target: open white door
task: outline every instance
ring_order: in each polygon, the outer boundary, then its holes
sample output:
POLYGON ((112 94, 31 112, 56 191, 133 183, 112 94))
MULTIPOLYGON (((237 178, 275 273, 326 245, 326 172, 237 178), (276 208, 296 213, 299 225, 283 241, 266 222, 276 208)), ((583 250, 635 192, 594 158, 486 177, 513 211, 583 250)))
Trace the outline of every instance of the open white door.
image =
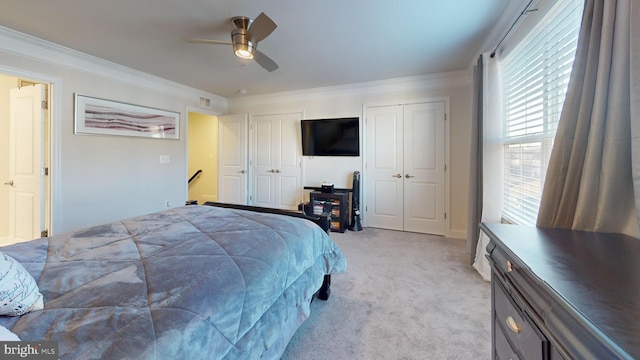
POLYGON ((226 203, 247 205, 247 168, 248 115, 244 114, 237 115, 227 115, 219 117, 219 130, 218 134, 219 154, 219 164, 218 168, 219 178, 218 201, 226 203))
POLYGON ((12 242, 21 242, 30 240, 40 237, 44 222, 44 151, 43 147, 44 131, 44 125, 46 113, 42 106, 45 100, 45 87, 41 84, 10 90, 10 137, 9 170, 10 179, 3 184, 10 187, 9 198, 9 236, 12 242))

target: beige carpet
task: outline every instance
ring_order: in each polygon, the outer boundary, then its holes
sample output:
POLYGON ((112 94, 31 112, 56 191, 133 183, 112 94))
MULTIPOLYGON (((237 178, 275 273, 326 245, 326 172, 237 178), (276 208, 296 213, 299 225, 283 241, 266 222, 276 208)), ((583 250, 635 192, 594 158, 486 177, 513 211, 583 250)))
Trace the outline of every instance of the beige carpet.
POLYGON ((435 236, 370 228, 360 232, 330 233, 332 237, 344 253, 348 261, 347 272, 333 275, 331 298, 326 302, 315 299, 311 305, 311 314, 292 339, 282 358, 286 360, 321 360, 360 359, 364 360, 405 359, 490 359, 491 326, 490 321, 490 284, 482 280, 479 274, 467 264, 466 241, 435 236))

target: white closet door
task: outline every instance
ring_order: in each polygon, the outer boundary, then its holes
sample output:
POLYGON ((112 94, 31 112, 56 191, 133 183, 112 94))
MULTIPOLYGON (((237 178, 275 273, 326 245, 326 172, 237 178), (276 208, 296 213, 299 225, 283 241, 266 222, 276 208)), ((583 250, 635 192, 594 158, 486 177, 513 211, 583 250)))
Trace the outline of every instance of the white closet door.
POLYGON ((300 125, 301 113, 293 113, 291 114, 261 115, 252 115, 251 126, 251 147, 252 199, 252 204, 259 206, 291 210, 295 210, 301 201, 302 185, 300 138, 300 125))
POLYGON ((404 110, 404 230, 415 232, 435 234, 445 234, 445 162, 445 132, 444 115, 445 107, 444 102, 405 105, 404 110))
POLYGON ((260 116, 252 116, 251 125, 251 187, 252 191, 251 198, 251 204, 264 207, 275 207, 275 195, 276 159, 274 139, 278 131, 273 127, 277 127, 277 122, 260 116))
POLYGON ((366 108, 366 146, 365 185, 366 197, 365 218, 367 226, 390 229, 444 235, 448 229, 445 215, 446 203, 445 162, 446 133, 445 120, 445 101, 424 103, 375 107, 366 108))
POLYGON ((366 221, 368 226, 399 230, 403 230, 403 195, 404 191, 403 164, 403 105, 374 107, 367 108, 366 119, 366 175, 365 179, 366 187, 366 221))
POLYGON ((288 114, 278 115, 279 119, 279 139, 275 144, 278 148, 278 155, 276 171, 276 188, 277 200, 276 207, 281 209, 296 210, 300 202, 302 202, 302 191, 303 187, 302 182, 301 153, 301 131, 300 122, 302 117, 301 113, 288 114))
POLYGON ((247 204, 247 156, 248 120, 246 114, 241 114, 237 115, 228 115, 219 117, 219 134, 218 138, 219 148, 219 187, 218 194, 220 202, 239 204, 247 204))

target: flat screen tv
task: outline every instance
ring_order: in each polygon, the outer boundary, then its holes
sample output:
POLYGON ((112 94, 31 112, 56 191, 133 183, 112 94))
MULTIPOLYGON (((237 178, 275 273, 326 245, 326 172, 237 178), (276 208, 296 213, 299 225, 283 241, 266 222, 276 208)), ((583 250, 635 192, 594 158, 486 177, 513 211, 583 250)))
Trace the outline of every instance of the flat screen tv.
POLYGON ((301 121, 302 141, 302 151, 304 156, 360 156, 359 125, 359 117, 350 117, 348 118, 316 119, 301 121))

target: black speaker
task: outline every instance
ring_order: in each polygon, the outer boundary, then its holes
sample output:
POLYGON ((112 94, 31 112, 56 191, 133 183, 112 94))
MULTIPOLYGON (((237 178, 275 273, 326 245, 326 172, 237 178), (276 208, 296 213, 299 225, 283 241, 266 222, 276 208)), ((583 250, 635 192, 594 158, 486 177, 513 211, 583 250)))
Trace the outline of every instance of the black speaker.
POLYGON ((353 174, 352 197, 352 208, 351 221, 349 226, 349 230, 354 231, 361 231, 362 229, 360 217, 359 203, 360 201, 360 172, 355 170, 353 174))

